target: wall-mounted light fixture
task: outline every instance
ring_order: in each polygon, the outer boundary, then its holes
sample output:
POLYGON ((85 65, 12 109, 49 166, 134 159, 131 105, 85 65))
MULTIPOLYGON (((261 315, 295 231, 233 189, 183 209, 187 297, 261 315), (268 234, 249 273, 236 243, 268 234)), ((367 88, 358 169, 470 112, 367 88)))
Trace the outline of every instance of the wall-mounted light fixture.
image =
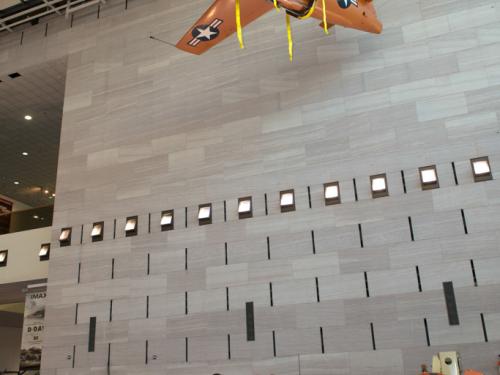
POLYGON ((4 250, 0 251, 0 267, 4 267, 7 266, 8 250, 4 250))
POLYGON ((490 180, 493 178, 489 161, 489 157, 480 157, 478 158, 471 159, 471 164, 475 182, 478 182, 490 180))
POLYGON ((203 205, 199 205, 198 217, 199 225, 204 225, 211 224, 212 222, 212 204, 201 204, 203 205))
POLYGON ((96 242, 101 241, 103 240, 104 230, 104 222, 97 222, 93 224, 93 225, 91 233, 92 242, 96 242))
POLYGON ((332 205, 341 203, 340 194, 339 183, 337 182, 330 182, 332 183, 328 183, 324 184, 324 193, 325 205, 332 205))
POLYGON ((239 219, 243 219, 252 217, 253 216, 253 212, 252 197, 246 197, 242 198, 239 198, 238 203, 238 211, 239 219))
POLYGON ((50 254, 50 244, 46 243, 48 244, 42 244, 40 249, 39 252, 39 257, 40 261, 45 261, 49 260, 50 254))
POLYGON ((137 235, 138 229, 138 216, 133 216, 131 217, 127 217, 125 227, 125 233, 126 237, 134 236, 137 235))
POLYGON ((163 212, 162 211, 160 223, 162 232, 163 231, 173 230, 174 228, 174 210, 168 210, 163 212))
POLYGON ((72 228, 62 228, 61 231, 59 238, 59 242, 61 247, 68 246, 72 245, 71 244, 71 240, 72 228))
POLYGON ((425 190, 439 188, 439 181, 437 173, 436 166, 434 165, 430 165, 432 166, 428 166, 419 168, 419 173, 421 184, 422 189, 425 190))
POLYGON ((296 207, 295 206, 295 196, 293 188, 288 190, 282 191, 280 193, 280 201, 281 213, 286 212, 295 211, 296 207))
POLYGON ((379 175, 374 175, 370 177, 371 189, 372 194, 372 198, 378 198, 388 196, 389 194, 387 183, 387 178, 386 174, 377 174, 379 175))

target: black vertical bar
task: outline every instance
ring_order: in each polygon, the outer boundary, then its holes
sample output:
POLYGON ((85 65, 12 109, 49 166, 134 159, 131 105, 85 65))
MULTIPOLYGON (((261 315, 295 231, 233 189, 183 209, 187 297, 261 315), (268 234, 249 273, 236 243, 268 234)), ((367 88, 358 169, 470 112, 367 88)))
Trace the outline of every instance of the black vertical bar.
POLYGON ((100 4, 98 4, 97 17, 98 20, 100 17, 100 7, 101 9, 100 4))
POLYGON ((78 269, 77 282, 79 285, 81 278, 81 262, 78 263, 78 269))
POLYGON ((185 360, 187 364, 189 362, 189 358, 188 343, 188 337, 185 337, 185 360))
POLYGON ((78 323, 78 315, 79 305, 80 304, 76 303, 75 308, 75 317, 74 324, 77 325, 78 323))
POLYGON ((147 275, 150 275, 150 253, 148 253, 147 256, 147 275))
POLYGON ((322 354, 325 354, 324 339, 323 333, 323 329, 324 328, 320 327, 320 332, 321 346, 321 350, 322 354))
POLYGON ((426 338, 426 342, 428 347, 432 346, 431 345, 429 332, 427 320, 428 319, 424 318, 424 323, 426 338))
POLYGON ((403 188, 403 190, 405 194, 407 193, 407 189, 406 184, 404 171, 402 169, 401 171, 401 177, 403 188))
POLYGON ((76 350, 76 345, 73 345, 72 363, 72 368, 75 368, 75 364, 76 350))
POLYGON ((276 357, 276 335, 274 330, 272 331, 273 345, 273 356, 276 357))
POLYGON ((246 325, 247 337, 247 341, 255 341, 255 336, 254 315, 254 306, 253 302, 247 302, 246 305, 246 325))
POLYGON ((145 342, 145 363, 147 366, 148 362, 148 357, 149 347, 149 343, 147 339, 145 342))
POLYGON ((44 36, 47 37, 48 33, 48 23, 46 23, 45 26, 45 31, 44 36))
POLYGON ((107 364, 107 371, 108 375, 110 374, 111 360, 111 343, 108 343, 108 347, 107 364))
POLYGON ((96 323, 96 317, 92 317, 90 318, 89 327, 88 346, 88 352, 94 352, 95 350, 95 343, 96 323))
POLYGON ((149 296, 146 296, 146 319, 149 319, 149 296))
POLYGON ((267 194, 264 194, 265 211, 265 213, 266 217, 268 214, 268 205, 267 198, 267 194))
POLYGON ((149 213, 148 216, 148 233, 151 233, 151 213, 149 213))
POLYGON ((23 30, 21 34, 20 45, 23 45, 24 33, 24 32, 23 30))
POLYGON ((366 293, 366 297, 369 298, 370 296, 369 290, 369 286, 367 273, 365 270, 364 275, 365 283, 366 293))
POLYGON ((83 235, 84 227, 82 224, 81 229, 80 244, 83 244, 83 235))
POLYGON ((230 288, 226 287, 226 311, 230 311, 229 293, 229 289, 230 288))
POLYGON ((356 180, 357 179, 353 178, 353 185, 354 191, 355 201, 358 201, 358 194, 357 189, 356 180))
POLYGON ((116 259, 112 258, 111 276, 111 279, 114 279, 115 262, 115 260, 116 259))
POLYGON ((416 273, 418 285, 418 288, 419 292, 422 292, 421 277, 420 278, 419 266, 416 266, 416 273))
POLYGON ((459 185, 456 171, 455 163, 453 162, 451 162, 453 173, 455 185, 459 185))
POLYGON ((227 222, 227 213, 226 200, 224 200, 224 222, 227 222))
POLYGON ((476 274, 474 262, 471 258, 470 261, 470 262, 472 273, 474 284, 475 287, 479 286, 478 285, 476 274))
POLYGON ((74 13, 71 14, 70 24, 70 28, 74 27, 73 26, 74 18, 74 13))
POLYGON ((463 225, 465 234, 468 234, 468 230, 466 220, 464 209, 461 209, 461 213, 463 225))
POLYGON ((315 235, 314 230, 311 230, 311 236, 312 246, 313 254, 316 254, 315 239, 315 235))
POLYGON ((224 245, 225 247, 225 265, 228 265, 228 246, 226 241, 224 245))
POLYGON ((185 295, 185 315, 188 315, 188 293, 186 290, 185 295))
POLYGON ((488 342, 488 336, 485 322, 484 315, 483 313, 480 314, 481 318, 482 326, 484 338, 485 342, 488 342))
POLYGON ((188 248, 185 248, 185 270, 188 270, 188 248))
POLYGON ((185 207, 185 228, 189 227, 188 226, 188 207, 185 207))
POLYGON ((272 259, 271 258, 270 245, 270 239, 268 235, 267 237, 267 252, 268 260, 272 259))
POLYGON ((272 307, 274 306, 273 295, 273 287, 272 282, 269 283, 270 295, 270 306, 272 307))
POLYGON ((230 334, 227 335, 228 349, 228 359, 231 360, 231 341, 230 334))
POLYGON ((319 304, 320 300, 319 283, 318 277, 316 277, 315 279, 316 289, 316 293, 317 301, 319 304))
POLYGON ((113 239, 116 239, 116 219, 114 219, 113 235, 113 239))
POLYGON ((411 216, 408 216, 408 221, 410 233, 411 241, 415 242, 414 233, 413 227, 412 223, 412 219, 411 216))
POLYGON ((125 0, 125 10, 129 9, 128 8, 128 0, 125 0))
POLYGON ((364 248, 364 243, 363 239, 362 226, 361 224, 358 224, 358 228, 359 234, 360 244, 361 248, 364 248))
POLYGON ((110 302, 109 317, 109 322, 112 322, 113 310, 113 301, 111 298, 110 302))
POLYGON ((310 186, 307 187, 308 195, 309 208, 312 208, 311 195, 310 186))
POLYGON ((453 285, 453 282, 443 282, 443 289, 446 302, 448 317, 450 325, 459 325, 459 320, 458 313, 453 285))
POLYGON ((374 325, 372 321, 370 324, 371 335, 372 339, 372 346, 374 351, 376 350, 376 346, 374 330, 374 325))

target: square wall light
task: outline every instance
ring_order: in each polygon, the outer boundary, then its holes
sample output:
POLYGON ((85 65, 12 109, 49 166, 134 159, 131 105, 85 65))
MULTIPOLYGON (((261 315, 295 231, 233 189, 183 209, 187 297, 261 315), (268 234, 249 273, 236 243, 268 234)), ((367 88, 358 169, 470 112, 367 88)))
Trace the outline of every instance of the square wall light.
POLYGON ((295 190, 291 189, 289 190, 281 191, 280 194, 280 201, 281 213, 286 212, 295 211, 296 207, 295 206, 295 198, 294 191, 295 190))
POLYGON ((475 182, 478 182, 490 180, 493 178, 489 161, 489 157, 480 157, 478 158, 471 159, 471 164, 475 182))
POLYGON ((211 224, 212 222, 212 204, 202 204, 204 205, 199 205, 198 217, 199 225, 204 225, 211 224))
POLYGON ((172 210, 162 211, 160 223, 162 232, 163 231, 173 230, 174 228, 174 211, 172 210))
POLYGON ((338 204, 341 202, 340 198, 340 194, 339 183, 337 182, 331 182, 333 183, 328 183, 324 184, 324 193, 325 205, 331 205, 338 204))
POLYGON ((104 228, 104 222, 97 222, 93 224, 93 225, 91 233, 92 242, 96 242, 101 241, 103 240, 104 228))
POLYGON ((423 190, 427 190, 432 189, 439 188, 439 182, 436 167, 435 165, 430 165, 432 166, 428 166, 419 168, 419 173, 421 184, 423 190))
POLYGON ((42 244, 40 249, 39 252, 39 257, 40 261, 45 261, 49 260, 50 254, 50 244, 42 244))
POLYGON ((126 237, 135 236, 137 235, 138 231, 138 216, 133 216, 131 217, 127 217, 125 227, 125 233, 126 237))
POLYGON ((0 251, 0 267, 5 267, 7 266, 8 250, 4 250, 0 251))
POLYGON ((243 198, 239 198, 238 203, 238 211, 239 219, 243 219, 252 217, 253 215, 253 211, 252 198, 250 197, 245 197, 243 198))
POLYGON ((387 183, 387 178, 386 174, 377 174, 379 175, 374 175, 370 177, 371 189, 372 194, 372 198, 378 198, 388 196, 389 194, 387 183))
POLYGON ((59 238, 59 242, 61 247, 68 246, 72 245, 71 244, 71 240, 72 228, 63 228, 61 231, 59 238))

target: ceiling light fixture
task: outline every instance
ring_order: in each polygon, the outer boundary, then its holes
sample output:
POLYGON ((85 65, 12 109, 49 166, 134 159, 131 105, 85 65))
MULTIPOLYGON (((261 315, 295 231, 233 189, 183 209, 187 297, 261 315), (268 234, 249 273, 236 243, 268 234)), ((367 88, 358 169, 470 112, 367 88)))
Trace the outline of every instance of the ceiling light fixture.
POLYGON ((419 168, 419 172, 420 176, 421 184, 423 190, 427 190, 437 188, 439 188, 439 182, 436 167, 435 165, 431 165, 433 166, 428 166, 419 168))
POLYGON ((325 204, 328 205, 339 204, 340 202, 340 198, 339 183, 337 182, 334 182, 330 183, 324 184, 324 194, 325 204))
POLYGON ((96 222, 98 223, 94 223, 92 229, 91 234, 92 242, 102 241, 103 240, 103 236, 104 222, 96 222))
POLYGON ((169 210, 167 211, 163 211, 161 215, 160 225, 162 231, 172 230, 174 227, 174 212, 173 210, 169 210))
POLYGON ((62 247, 71 245, 71 237, 72 229, 70 228, 63 228, 61 231, 59 238, 60 246, 62 247))
POLYGON ((471 160, 472 169, 474 177, 474 181, 477 182, 485 181, 493 179, 490 165, 488 157, 482 157, 478 158, 472 159, 471 160))
POLYGON ((4 251, 0 251, 0 267, 5 267, 7 264, 8 250, 2 250, 4 251))
POLYGON ((378 198, 388 196, 389 194, 387 186, 387 179, 386 174, 378 174, 380 175, 375 175, 370 177, 371 185, 372 197, 374 198, 378 198))
POLYGON ((238 205, 238 211, 239 219, 243 219, 252 217, 253 215, 252 198, 250 197, 247 197, 243 198, 239 198, 238 205))
POLYGON ((126 222, 125 229, 126 237, 134 236, 137 235, 138 223, 138 216, 134 216, 132 217, 127 217, 126 222))
POLYGON ((14 181, 14 182, 15 185, 19 185, 21 183, 18 181, 14 181))
POLYGON ((24 118, 25 120, 30 121, 34 118, 30 115, 25 115, 24 118))
POLYGON ((28 156, 30 154, 27 152, 22 152, 23 157, 24 156, 28 156))
POLYGON ((42 244, 40 249, 39 252, 39 257, 40 261, 44 261, 49 260, 50 254, 50 244, 42 244))
POLYGON ((294 211, 295 209, 295 198, 294 191, 295 190, 291 189, 290 190, 282 191, 280 193, 280 202, 281 212, 287 212, 294 211))

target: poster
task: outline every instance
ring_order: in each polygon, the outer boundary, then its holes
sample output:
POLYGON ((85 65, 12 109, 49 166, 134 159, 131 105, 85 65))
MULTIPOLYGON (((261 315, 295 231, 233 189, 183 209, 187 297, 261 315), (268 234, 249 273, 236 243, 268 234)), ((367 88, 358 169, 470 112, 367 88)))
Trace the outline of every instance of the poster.
POLYGON ((0 234, 5 234, 9 233, 10 227, 11 212, 12 212, 13 203, 9 201, 2 198, 0 198, 0 234))
POLYGON ((30 370, 25 374, 35 375, 39 375, 41 361, 45 311, 46 291, 42 290, 43 291, 29 292, 26 295, 23 332, 21 351, 20 370, 30 370))

